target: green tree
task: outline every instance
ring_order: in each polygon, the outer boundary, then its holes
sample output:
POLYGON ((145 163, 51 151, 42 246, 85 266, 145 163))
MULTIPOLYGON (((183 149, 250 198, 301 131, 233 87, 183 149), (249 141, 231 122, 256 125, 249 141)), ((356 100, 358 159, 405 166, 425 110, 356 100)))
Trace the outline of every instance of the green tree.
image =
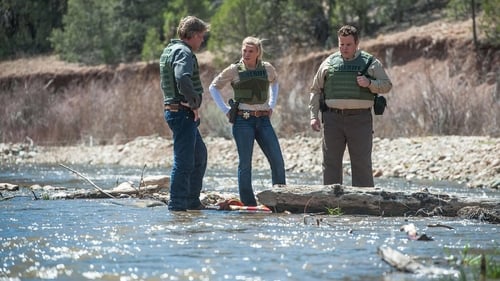
POLYGON ((163 43, 160 39, 158 31, 156 28, 150 28, 147 32, 141 55, 142 60, 154 60, 159 58, 161 54, 164 47, 163 43))
MULTIPOLYGON (((117 25, 119 26, 119 41, 122 45, 121 56, 121 61, 132 61, 140 59, 142 56, 142 52, 148 33, 151 38, 151 30, 160 30, 163 22, 162 14, 168 7, 163 0, 120 0, 115 11, 114 10, 117 25)), ((148 42, 152 42, 150 37, 148 42)), ((153 46, 148 46, 147 48, 155 47, 153 46)))
POLYGON ((51 38, 55 51, 60 55, 63 60, 74 62, 81 62, 87 64, 110 63, 114 63, 118 62, 118 55, 120 46, 118 41, 119 35, 114 24, 113 15, 113 11, 117 4, 117 0, 102 1, 96 0, 68 0, 68 12, 63 19, 64 29, 57 29, 53 31, 51 38))
POLYGON ((161 0, 108 0, 104 1, 98 0, 68 0, 68 13, 63 17, 64 28, 55 30, 52 34, 51 39, 55 50, 64 60, 80 62, 87 64, 97 64, 101 63, 112 64, 132 61, 140 59, 146 35, 149 29, 161 26, 164 7, 161 0))
POLYGON ((364 36, 372 36, 381 31, 399 28, 402 26, 408 26, 418 24, 432 18, 433 12, 441 10, 449 0, 424 1, 402 0, 357 0, 340 2, 333 0, 328 0, 330 23, 331 27, 336 30, 342 25, 347 24, 351 24, 359 28, 364 36))
POLYGON ((500 46, 500 19, 498 13, 500 10, 500 0, 482 0, 482 6, 484 13, 480 25, 481 29, 484 30, 486 36, 490 43, 496 46, 500 46))
POLYGON ((473 17, 473 27, 474 41, 476 45, 478 44, 476 36, 476 18, 482 10, 482 16, 480 20, 479 28, 486 36, 488 43, 495 45, 500 45, 500 21, 498 16, 498 12, 500 9, 500 0, 450 0, 446 8, 446 12, 448 16, 454 19, 465 19, 473 17))
POLYGON ((239 50, 239 45, 244 37, 252 35, 255 36, 262 36, 266 28, 266 20, 271 18, 267 16, 266 8, 259 4, 264 1, 252 0, 253 1, 243 0, 235 0, 231 1, 226 1, 221 5, 216 13, 211 20, 210 40, 208 44, 208 49, 219 55, 225 54, 223 60, 234 60, 238 58, 239 50))
POLYGON ((216 7, 210 0, 174 0, 168 2, 166 9, 163 15, 164 22, 163 27, 164 34, 163 35, 166 41, 176 37, 176 29, 181 19, 189 15, 195 16, 209 23, 211 17, 212 17, 216 7))
POLYGON ((209 0, 186 1, 184 0, 174 0, 167 3, 163 10, 164 11, 161 15, 161 25, 156 25, 156 24, 148 29, 142 48, 141 56, 143 60, 158 59, 160 56, 164 47, 169 41, 171 39, 176 37, 176 29, 179 22, 182 18, 188 15, 194 15, 207 22, 212 15, 213 7, 209 0))
POLYGON ((351 24, 356 26, 362 30, 364 30, 366 25, 365 23, 366 21, 368 9, 367 7, 369 2, 362 0, 352 0, 354 1, 342 2, 336 2, 332 8, 332 25, 338 27, 339 27, 345 24, 351 24))
POLYGON ((324 11, 325 7, 323 1, 313 1, 290 0, 286 1, 275 1, 280 4, 275 6, 281 12, 273 26, 277 27, 271 30, 270 37, 280 39, 273 43, 286 48, 279 49, 281 54, 291 46, 295 46, 301 49, 306 49, 319 47, 323 47, 330 35, 330 27, 328 23, 328 13, 324 11))
POLYGON ((464 19, 469 18, 471 14, 470 9, 471 11, 471 0, 450 0, 447 5, 445 11, 447 17, 456 20, 460 20, 464 19))
POLYGON ((269 56, 273 57, 279 56, 291 48, 312 48, 324 45, 328 37, 329 29, 327 15, 323 10, 322 1, 316 0, 307 2, 298 0, 275 0, 271 1, 259 0, 235 0, 223 2, 211 20, 211 30, 208 48, 225 62, 237 59, 239 55, 239 50, 242 39, 247 36, 255 36, 266 40, 265 49, 269 56))
POLYGON ((66 0, 27 0, 23 1, 13 0, 0 0, 0 59, 5 58, 12 58, 17 56, 38 54, 51 51, 51 46, 48 38, 53 28, 57 27, 61 27, 63 14, 66 12, 66 0))

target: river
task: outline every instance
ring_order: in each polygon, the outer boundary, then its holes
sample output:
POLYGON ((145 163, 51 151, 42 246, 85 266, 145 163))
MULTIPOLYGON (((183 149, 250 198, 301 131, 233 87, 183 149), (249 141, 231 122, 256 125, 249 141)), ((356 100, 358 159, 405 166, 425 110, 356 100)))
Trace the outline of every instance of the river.
MULTIPOLYGON (((475 253, 485 252, 499 260, 500 226, 473 220, 442 217, 406 217, 326 216, 320 223, 306 214, 280 214, 246 213, 207 210, 171 214, 166 207, 139 208, 132 204, 122 204, 130 199, 60 200, 35 200, 28 188, 21 188, 12 199, 0 201, 0 280, 285 280, 459 280, 459 276, 451 275, 435 277, 396 272, 377 255, 377 247, 388 246, 418 259, 421 263, 447 268, 457 268, 450 259, 460 260, 465 247, 475 253), (399 227, 413 222, 419 232, 432 237, 433 241, 411 241, 399 227), (428 226, 437 223, 446 225, 454 229, 428 226)), ((60 166, 6 166, 0 167, 0 182, 16 183, 22 186, 34 184, 84 188, 92 188, 90 184, 60 166)), ((128 180, 138 183, 142 172, 142 167, 100 166, 75 166, 75 170, 81 172, 102 188, 110 188, 118 183, 128 180)), ((444 182, 410 182, 392 179, 388 180, 376 179, 376 185, 390 185, 406 189, 430 188, 459 193, 467 192, 468 196, 476 196, 500 198, 498 193, 482 190, 467 190, 462 186, 444 182)), ((236 192, 236 171, 208 171, 204 189, 225 192, 236 192)), ((257 192, 269 187, 268 171, 254 173, 254 187, 257 192)), ((288 184, 319 184, 319 180, 300 174, 288 174, 288 184)), ((163 169, 147 169, 143 172, 148 175, 169 174, 163 169)), ((474 280, 474 272, 466 270, 467 280, 474 280)))

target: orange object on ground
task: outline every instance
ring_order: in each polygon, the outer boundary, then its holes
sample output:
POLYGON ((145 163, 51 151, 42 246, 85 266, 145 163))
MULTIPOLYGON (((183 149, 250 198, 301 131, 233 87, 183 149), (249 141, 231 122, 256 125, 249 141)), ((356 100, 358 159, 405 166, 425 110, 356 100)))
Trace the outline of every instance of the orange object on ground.
POLYGON ((261 212, 272 213, 272 210, 268 208, 268 207, 264 205, 256 206, 245 206, 240 200, 236 199, 228 199, 224 201, 217 204, 219 208, 218 210, 234 211, 247 212, 261 212))
POLYGON ((231 207, 229 206, 244 206, 244 204, 240 201, 236 199, 228 199, 224 201, 217 204, 219 206, 219 210, 231 210, 231 207))
POLYGON ((272 210, 268 208, 268 207, 264 205, 256 206, 246 206, 230 205, 231 210, 236 210, 242 212, 259 212, 272 213, 272 210))

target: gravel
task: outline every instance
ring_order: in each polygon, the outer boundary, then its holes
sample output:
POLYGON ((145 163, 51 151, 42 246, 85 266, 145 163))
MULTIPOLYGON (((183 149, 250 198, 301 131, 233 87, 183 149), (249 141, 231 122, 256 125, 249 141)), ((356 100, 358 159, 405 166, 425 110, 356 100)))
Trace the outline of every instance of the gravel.
MULTIPOLYGON (((374 138, 373 167, 375 177, 436 180, 444 180, 462 183, 471 188, 487 188, 498 189, 500 185, 500 139, 481 136, 432 136, 424 137, 386 139, 374 138)), ((61 163, 74 164, 114 164, 130 166, 159 166, 172 167, 172 140, 156 136, 139 137, 126 144, 94 146, 40 146, 30 143, 0 143, 0 164, 20 164, 24 163, 55 164, 61 163)), ((280 140, 287 171, 299 173, 316 173, 321 176, 321 138, 297 136, 280 140)), ((216 169, 227 168, 236 168, 238 161, 234 140, 220 138, 205 138, 208 150, 208 166, 216 169)), ((269 169, 269 164, 256 143, 254 152, 253 169, 269 169)), ((344 161, 345 173, 350 174, 349 156, 346 150, 344 161)))

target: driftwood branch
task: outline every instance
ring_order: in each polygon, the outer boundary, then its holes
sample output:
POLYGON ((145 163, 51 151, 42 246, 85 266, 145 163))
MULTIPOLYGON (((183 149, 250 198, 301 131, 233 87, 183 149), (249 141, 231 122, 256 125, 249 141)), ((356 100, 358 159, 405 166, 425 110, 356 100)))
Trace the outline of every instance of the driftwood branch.
MULTIPOLYGON (((129 195, 127 196, 144 197, 142 196, 138 196, 139 192, 136 187, 132 187, 127 190, 109 190, 104 193, 100 191, 88 190, 78 190, 74 192, 68 192, 63 194, 59 194, 53 199, 98 199, 109 198, 109 195, 113 196, 113 198, 119 198, 122 196, 129 195)), ((162 190, 162 186, 146 186, 141 189, 142 195, 147 194, 153 194, 162 190)))
POLYGON ((36 195, 36 194, 32 189, 31 191, 34 197, 34 200, 39 200, 39 199, 36 195))
POLYGON ((80 173, 62 164, 58 164, 61 166, 69 170, 79 176, 86 180, 94 187, 99 191, 104 194, 111 198, 115 198, 114 196, 108 193, 98 186, 88 178, 80 173))
POLYGON ((378 255, 387 263, 399 271, 417 274, 437 276, 448 275, 454 275, 458 276, 458 271, 454 269, 449 269, 437 267, 431 265, 427 266, 404 254, 387 246, 383 246, 378 248, 378 255))

